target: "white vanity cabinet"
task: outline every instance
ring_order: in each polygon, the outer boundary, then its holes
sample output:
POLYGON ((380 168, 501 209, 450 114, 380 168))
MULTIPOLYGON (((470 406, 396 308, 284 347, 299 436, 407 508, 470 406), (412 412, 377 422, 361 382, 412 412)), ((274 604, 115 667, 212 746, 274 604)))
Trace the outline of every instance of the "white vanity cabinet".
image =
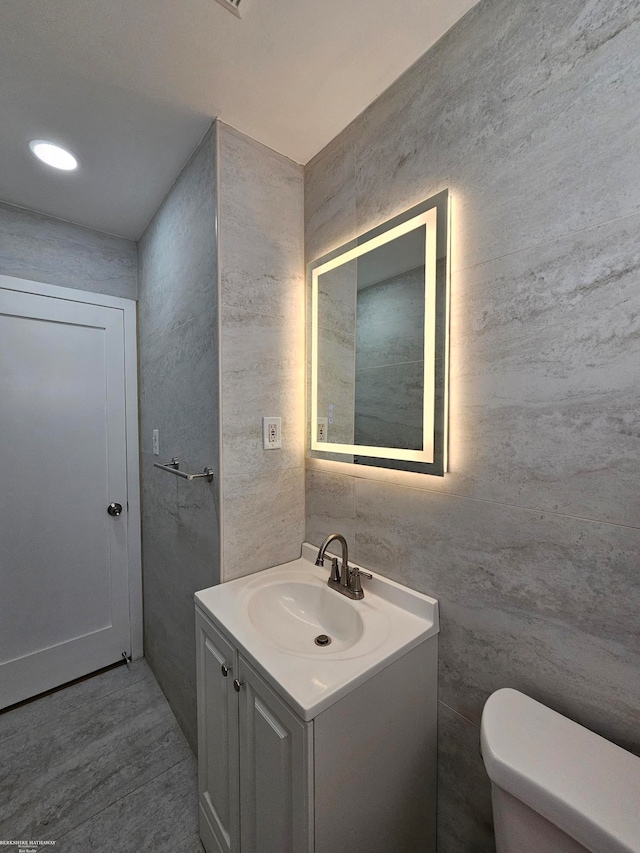
POLYGON ((211 853, 305 853, 313 851, 312 840, 310 779, 312 736, 312 723, 301 721, 274 692, 224 635, 200 611, 196 609, 198 697, 198 756, 200 831, 206 850, 211 853))
POLYGON ((198 692, 200 833, 207 853, 435 853, 436 724, 437 633, 429 636, 306 721, 278 694, 234 643, 203 611, 196 607, 198 692))

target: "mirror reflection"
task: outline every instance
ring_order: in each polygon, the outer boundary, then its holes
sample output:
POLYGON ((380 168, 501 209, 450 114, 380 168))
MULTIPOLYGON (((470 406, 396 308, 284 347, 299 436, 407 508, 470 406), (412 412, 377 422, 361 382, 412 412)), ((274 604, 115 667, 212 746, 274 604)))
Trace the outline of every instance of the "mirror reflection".
POLYGON ((311 454, 350 462, 442 474, 446 466, 445 394, 447 302, 448 195, 445 191, 310 265, 312 297, 311 337, 312 380, 311 397, 311 454))

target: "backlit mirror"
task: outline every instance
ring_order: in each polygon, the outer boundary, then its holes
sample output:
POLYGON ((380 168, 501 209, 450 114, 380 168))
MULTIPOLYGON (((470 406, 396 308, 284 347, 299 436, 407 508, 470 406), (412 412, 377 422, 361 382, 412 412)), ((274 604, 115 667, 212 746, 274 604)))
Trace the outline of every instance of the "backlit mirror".
POLYGON ((447 464, 448 281, 450 199, 446 190, 308 265, 311 293, 310 340, 311 372, 310 403, 310 455, 354 463, 443 475, 447 464))

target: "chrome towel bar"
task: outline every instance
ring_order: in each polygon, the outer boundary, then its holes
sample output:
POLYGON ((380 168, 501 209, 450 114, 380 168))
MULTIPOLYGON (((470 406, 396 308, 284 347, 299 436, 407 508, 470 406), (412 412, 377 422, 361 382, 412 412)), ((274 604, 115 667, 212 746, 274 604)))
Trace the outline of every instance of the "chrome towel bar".
POLYGON ((173 474, 179 477, 190 481, 195 479, 206 478, 208 482, 212 482, 214 473, 213 469, 209 467, 205 467, 203 473, 190 474, 179 470, 179 461, 178 457, 173 457, 170 463, 160 464, 162 463, 154 463, 154 467, 155 467, 173 474))

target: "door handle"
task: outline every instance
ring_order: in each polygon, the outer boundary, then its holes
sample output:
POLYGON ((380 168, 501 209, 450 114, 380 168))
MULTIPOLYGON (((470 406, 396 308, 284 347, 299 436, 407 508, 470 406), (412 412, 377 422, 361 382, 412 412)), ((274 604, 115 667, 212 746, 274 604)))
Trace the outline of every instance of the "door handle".
POLYGON ((121 515, 123 509, 121 504, 114 502, 108 505, 107 511, 110 516, 114 516, 116 517, 121 515))

